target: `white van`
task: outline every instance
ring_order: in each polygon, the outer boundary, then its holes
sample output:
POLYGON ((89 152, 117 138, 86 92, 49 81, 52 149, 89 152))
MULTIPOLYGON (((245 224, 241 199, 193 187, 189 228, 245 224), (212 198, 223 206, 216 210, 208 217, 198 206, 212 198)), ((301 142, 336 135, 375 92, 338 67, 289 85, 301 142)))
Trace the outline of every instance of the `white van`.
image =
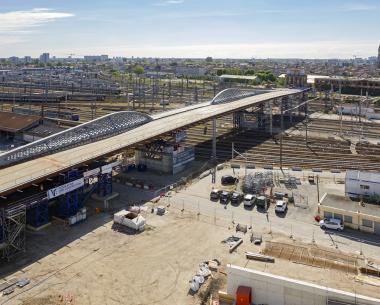
POLYGON ((246 194, 244 197, 244 206, 248 207, 252 207, 254 205, 256 198, 256 196, 251 194, 246 194))

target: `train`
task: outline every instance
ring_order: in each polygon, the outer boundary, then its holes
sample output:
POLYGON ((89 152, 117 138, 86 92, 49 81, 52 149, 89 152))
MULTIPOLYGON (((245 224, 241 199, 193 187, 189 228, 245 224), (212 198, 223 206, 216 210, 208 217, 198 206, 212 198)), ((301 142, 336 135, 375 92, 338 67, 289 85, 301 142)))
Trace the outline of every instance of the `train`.
MULTIPOLYGON (((57 119, 61 119, 74 121, 78 121, 80 120, 80 116, 71 112, 63 111, 59 111, 44 110, 44 117, 57 119)), ((41 111, 40 110, 24 108, 16 107, 12 107, 12 112, 15 113, 27 115, 35 115, 39 116, 41 115, 41 111)))

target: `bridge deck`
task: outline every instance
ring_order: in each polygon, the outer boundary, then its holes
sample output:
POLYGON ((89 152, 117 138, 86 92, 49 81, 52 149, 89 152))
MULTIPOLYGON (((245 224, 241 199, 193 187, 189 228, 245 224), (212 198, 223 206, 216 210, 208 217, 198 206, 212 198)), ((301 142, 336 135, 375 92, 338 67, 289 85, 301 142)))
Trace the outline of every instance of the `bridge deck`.
POLYGON ((297 94, 301 92, 300 90, 290 89, 285 89, 246 98, 232 102, 223 104, 200 107, 191 107, 186 111, 174 111, 168 116, 158 115, 153 121, 122 134, 99 141, 38 158, 33 160, 11 166, 0 170, 0 194, 4 195, 31 184, 40 181, 76 166, 134 145, 172 131, 178 129, 230 113, 242 109, 248 108, 253 105, 276 98, 297 94))

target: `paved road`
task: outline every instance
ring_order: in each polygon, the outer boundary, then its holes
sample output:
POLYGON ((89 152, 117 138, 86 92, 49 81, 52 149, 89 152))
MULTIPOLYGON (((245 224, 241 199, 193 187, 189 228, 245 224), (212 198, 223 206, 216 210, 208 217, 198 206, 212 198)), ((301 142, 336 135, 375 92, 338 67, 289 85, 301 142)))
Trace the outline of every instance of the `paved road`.
POLYGON ((271 231, 274 233, 281 233, 307 243, 310 243, 314 239, 316 243, 324 246, 336 248, 346 252, 359 254, 361 250, 365 256, 380 259, 380 236, 367 234, 352 230, 346 230, 341 233, 333 231, 324 231, 319 228, 318 224, 314 222, 310 216, 310 212, 290 205, 287 215, 279 216, 275 214, 273 206, 269 208, 268 215, 264 212, 260 212, 255 208, 252 210, 246 210, 241 203, 239 206, 232 206, 230 203, 226 206, 217 202, 210 201, 208 198, 203 198, 196 195, 191 191, 185 190, 179 192, 168 199, 171 207, 180 210, 184 208, 185 212, 199 213, 202 215, 210 217, 210 220, 217 219, 221 219, 237 223, 247 224, 252 226, 254 232, 267 233, 271 231))

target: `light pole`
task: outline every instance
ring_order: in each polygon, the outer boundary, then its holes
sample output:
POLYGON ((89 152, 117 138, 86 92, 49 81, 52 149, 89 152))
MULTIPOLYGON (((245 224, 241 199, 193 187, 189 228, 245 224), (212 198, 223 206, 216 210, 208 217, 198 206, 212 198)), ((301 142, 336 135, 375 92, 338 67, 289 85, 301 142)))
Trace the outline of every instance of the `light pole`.
POLYGON ((237 151, 235 150, 234 146, 234 142, 232 142, 232 147, 231 151, 232 155, 232 159, 231 160, 235 159, 234 158, 234 153, 235 153, 245 159, 245 176, 247 176, 247 165, 248 161, 247 157, 246 157, 237 151))

